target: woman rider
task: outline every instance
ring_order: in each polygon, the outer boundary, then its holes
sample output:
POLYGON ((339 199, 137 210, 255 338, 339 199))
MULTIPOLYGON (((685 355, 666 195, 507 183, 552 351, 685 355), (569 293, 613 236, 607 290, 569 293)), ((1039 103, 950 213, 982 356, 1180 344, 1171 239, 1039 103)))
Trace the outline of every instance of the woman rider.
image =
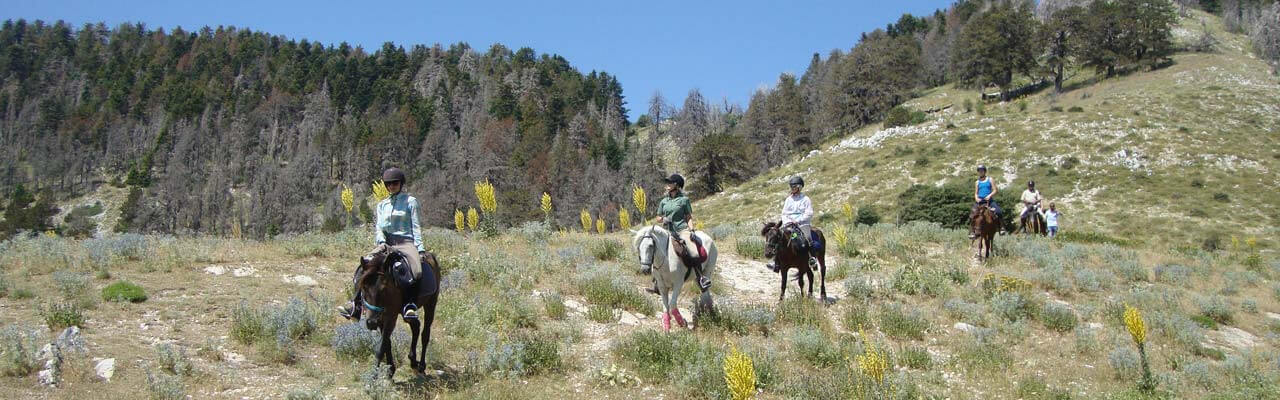
MULTIPOLYGON (((672 174, 663 180, 666 190, 664 198, 659 202, 657 222, 661 224, 685 245, 685 249, 696 259, 698 250, 692 247, 692 213, 691 202, 682 190, 685 184, 684 178, 678 174, 672 174)), ((711 280, 699 273, 699 285, 709 286, 711 280)), ((655 287, 645 289, 651 293, 658 293, 655 280, 655 287)))
MULTIPOLYGON (((999 206, 993 198, 999 190, 989 176, 987 176, 987 168, 983 165, 978 165, 977 170, 979 176, 975 184, 975 189, 973 198, 975 202, 971 209, 971 213, 969 217, 970 222, 976 216, 980 206, 984 203, 986 203, 993 208, 998 219, 1001 212, 999 206)), ((969 237, 971 241, 978 236, 976 224, 971 223, 971 228, 969 237)))
MULTIPOLYGON (((782 208, 780 230, 794 223, 801 231, 806 249, 811 249, 812 232, 811 223, 814 212, 811 199, 801 192, 805 184, 802 177, 796 175, 789 180, 790 193, 784 201, 782 208)), ((776 273, 780 269, 772 261, 765 266, 776 273)), ((817 266, 817 259, 810 255, 809 262, 811 267, 817 266)))
MULTIPOLYGON (((421 261, 425 256, 425 250, 422 239, 418 213, 418 200, 402 191, 405 181, 405 174, 398 168, 392 167, 383 172, 382 179, 389 194, 388 198, 378 203, 375 210, 375 244, 382 248, 382 244, 403 254, 412 272, 415 281, 422 275, 421 261)), ((344 316, 350 319, 358 319, 361 311, 360 294, 357 287, 356 296, 343 312, 344 316)), ((405 319, 416 319, 416 305, 409 301, 401 312, 405 319)))

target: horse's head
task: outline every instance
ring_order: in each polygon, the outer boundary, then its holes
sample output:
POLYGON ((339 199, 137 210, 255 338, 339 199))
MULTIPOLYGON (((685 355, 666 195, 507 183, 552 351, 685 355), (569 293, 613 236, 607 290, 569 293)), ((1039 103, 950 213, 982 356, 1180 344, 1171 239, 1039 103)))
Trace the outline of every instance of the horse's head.
POLYGON ((356 285, 360 292, 364 305, 371 313, 370 317, 367 322, 371 329, 376 325, 377 317, 384 311, 386 306, 398 301, 400 292, 395 285, 394 279, 391 275, 390 266, 392 257, 401 257, 385 245, 380 245, 367 255, 360 258, 356 276, 356 285))
POLYGON ((656 227, 646 227, 634 232, 633 240, 633 248, 636 250, 639 262, 642 266, 649 267, 654 263, 658 253, 659 239, 665 237, 665 232, 656 227))
POLYGON ((766 222, 761 231, 761 235, 764 239, 766 244, 764 255, 767 258, 774 258, 777 253, 777 251, 782 242, 783 235, 781 231, 781 222, 766 222))

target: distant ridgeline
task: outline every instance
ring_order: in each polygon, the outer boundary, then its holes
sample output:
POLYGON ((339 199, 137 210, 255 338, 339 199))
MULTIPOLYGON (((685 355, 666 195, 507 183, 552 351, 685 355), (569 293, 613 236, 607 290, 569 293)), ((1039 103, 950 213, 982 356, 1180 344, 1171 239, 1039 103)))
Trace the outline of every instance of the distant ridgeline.
POLYGON ((452 226, 454 210, 475 205, 473 182, 488 179, 496 185, 500 216, 511 222, 542 218, 538 200, 544 190, 556 198, 555 218, 575 222, 583 207, 597 214, 612 204, 630 203, 629 183, 658 176, 656 169, 626 157, 627 112, 618 79, 604 72, 581 73, 561 57, 495 45, 483 54, 465 45, 402 48, 389 42, 372 54, 345 44, 329 46, 231 27, 203 28, 198 31, 148 29, 141 24, 125 24, 112 29, 99 24, 74 29, 63 22, 9 20, 0 31, 0 184, 6 200, 19 183, 46 196, 63 198, 85 194, 102 184, 127 185, 132 189, 118 230, 138 231, 227 233, 237 224, 248 235, 311 230, 345 213, 338 197, 343 183, 355 190, 356 199, 369 195, 371 182, 384 167, 399 166, 409 173, 408 191, 421 200, 424 223, 452 226))

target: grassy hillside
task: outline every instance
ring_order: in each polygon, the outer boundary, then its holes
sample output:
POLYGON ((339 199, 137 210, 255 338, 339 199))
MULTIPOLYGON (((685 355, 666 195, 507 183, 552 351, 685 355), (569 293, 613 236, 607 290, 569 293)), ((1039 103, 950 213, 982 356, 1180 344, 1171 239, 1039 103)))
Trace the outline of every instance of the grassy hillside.
POLYGON ((1145 242, 1197 244, 1210 234, 1274 236, 1280 216, 1280 196, 1275 195, 1280 158, 1280 80, 1268 74, 1267 66, 1247 53, 1247 38, 1222 32, 1214 17, 1195 13, 1176 30, 1178 40, 1190 41, 1199 36, 1201 16, 1222 42, 1216 54, 1184 53, 1174 56, 1173 66, 1104 80, 1086 70, 1075 73, 1061 96, 1051 90, 1010 103, 986 105, 984 112, 965 110, 964 101, 977 101, 977 91, 937 87, 906 104, 919 111, 952 105, 920 125, 885 129, 875 125, 827 142, 818 150, 695 205, 697 214, 707 225, 775 217, 786 190, 785 180, 794 173, 806 177, 808 191, 820 213, 839 211, 842 204, 868 205, 892 218, 896 199, 911 184, 939 185, 955 181, 972 182, 974 165, 986 162, 1002 190, 1022 191, 1028 179, 1034 179, 1049 200, 1056 201, 1064 214, 1063 229, 1100 232, 1145 242))

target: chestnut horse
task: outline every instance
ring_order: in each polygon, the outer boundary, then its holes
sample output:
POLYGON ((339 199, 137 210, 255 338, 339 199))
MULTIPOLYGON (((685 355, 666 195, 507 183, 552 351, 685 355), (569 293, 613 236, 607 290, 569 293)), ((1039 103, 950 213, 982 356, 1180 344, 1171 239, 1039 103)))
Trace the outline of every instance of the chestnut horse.
MULTIPOLYGON (((804 291, 804 278, 808 276, 809 286, 809 296, 813 295, 814 272, 808 260, 807 254, 817 259, 820 272, 820 287, 821 299, 825 302, 827 298, 825 290, 825 246, 821 246, 810 254, 803 249, 803 242, 798 236, 803 235, 797 227, 783 227, 781 222, 769 222, 764 224, 761 233, 766 243, 765 258, 773 258, 781 276, 781 283, 780 302, 785 298, 786 283, 788 275, 788 269, 796 268, 798 272, 797 283, 802 295, 804 291)), ((820 229, 815 227, 810 229, 821 244, 826 244, 825 237, 820 229)))
MULTIPOLYGON (((371 311, 365 323, 370 330, 381 330, 381 343, 375 358, 378 365, 384 360, 390 365, 388 379, 395 375, 395 364, 392 357, 391 336, 396 326, 400 310, 406 305, 405 290, 398 286, 391 269, 394 262, 405 258, 390 248, 376 251, 360 259, 360 264, 356 271, 355 285, 362 295, 364 308, 371 311)), ((425 359, 439 295, 440 269, 434 254, 428 252, 422 259, 424 264, 423 273, 431 272, 435 280, 419 278, 414 289, 426 289, 416 291, 419 295, 414 303, 418 306, 417 319, 406 320, 411 330, 411 345, 409 351, 409 358, 412 369, 419 373, 424 373, 426 366, 425 359), (420 332, 422 336, 420 355, 418 357, 418 343, 420 332), (420 288, 421 285, 435 285, 430 288, 420 288), (421 330, 418 319, 423 320, 421 330)))
POLYGON ((970 222, 976 226, 976 231, 978 235, 975 239, 978 245, 976 257, 980 260, 984 260, 990 257, 993 246, 994 238, 1000 227, 1001 222, 995 213, 987 203, 983 203, 978 206, 978 211, 970 222))

